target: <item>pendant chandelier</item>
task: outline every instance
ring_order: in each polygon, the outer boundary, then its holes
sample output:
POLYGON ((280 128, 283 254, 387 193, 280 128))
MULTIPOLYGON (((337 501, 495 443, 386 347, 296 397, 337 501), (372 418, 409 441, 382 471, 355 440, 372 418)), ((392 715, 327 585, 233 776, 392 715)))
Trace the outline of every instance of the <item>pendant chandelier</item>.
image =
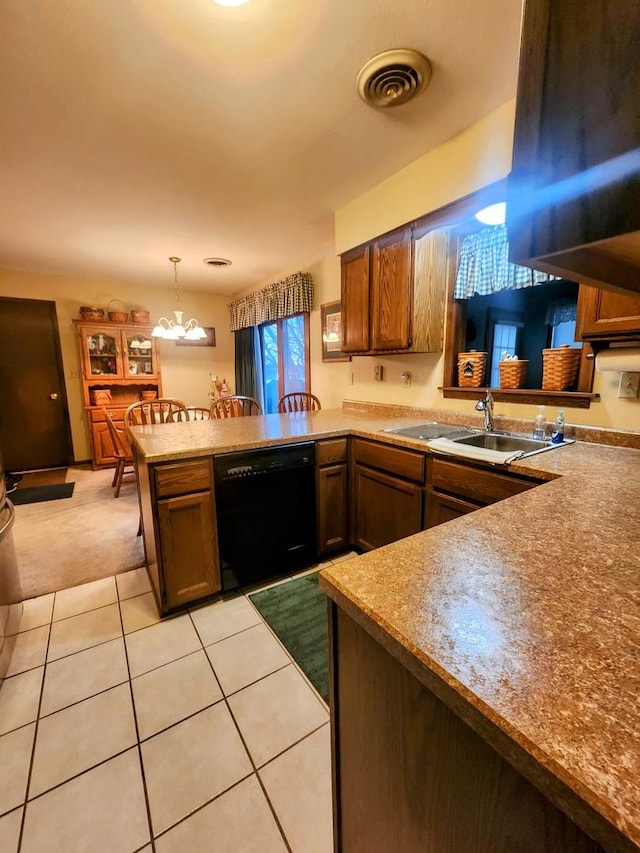
POLYGON ((177 265, 182 259, 178 257, 173 256, 168 258, 174 267, 174 278, 176 293, 176 308, 174 312, 175 321, 162 316, 151 333, 153 337, 157 337, 168 340, 176 340, 180 339, 191 340, 198 340, 207 338, 206 333, 194 317, 183 324, 183 313, 180 309, 180 297, 178 285, 177 269, 177 265))

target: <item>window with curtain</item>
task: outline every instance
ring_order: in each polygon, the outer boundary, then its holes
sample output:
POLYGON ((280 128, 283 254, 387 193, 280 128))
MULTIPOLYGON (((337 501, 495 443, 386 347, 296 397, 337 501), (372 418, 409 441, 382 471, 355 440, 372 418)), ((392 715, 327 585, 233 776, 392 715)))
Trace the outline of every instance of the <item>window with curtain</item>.
POLYGON ((230 323, 236 339, 236 376, 237 392, 259 399, 265 413, 276 413, 278 398, 287 392, 310 391, 309 339, 309 314, 313 306, 313 286, 311 274, 299 272, 229 305, 230 323))
POLYGON ((263 324, 260 328, 260 342, 262 366, 264 409, 265 413, 277 413, 277 404, 280 397, 287 393, 310 390, 309 375, 309 314, 305 313, 270 323, 263 324))

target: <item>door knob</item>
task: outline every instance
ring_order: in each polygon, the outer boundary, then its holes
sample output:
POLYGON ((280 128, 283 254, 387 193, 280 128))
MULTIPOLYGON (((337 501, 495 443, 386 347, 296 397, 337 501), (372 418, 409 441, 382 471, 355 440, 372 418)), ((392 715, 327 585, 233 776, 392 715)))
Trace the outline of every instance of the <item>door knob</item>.
POLYGON ((57 400, 59 396, 57 393, 53 392, 54 393, 49 394, 49 399, 52 400, 57 400))

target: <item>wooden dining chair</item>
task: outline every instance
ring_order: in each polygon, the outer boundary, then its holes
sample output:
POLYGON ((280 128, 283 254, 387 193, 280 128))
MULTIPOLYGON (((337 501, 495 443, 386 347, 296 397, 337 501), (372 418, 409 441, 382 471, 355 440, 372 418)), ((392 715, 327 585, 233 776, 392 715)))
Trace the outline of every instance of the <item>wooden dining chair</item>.
POLYGON ((147 400, 134 403, 127 408, 124 415, 124 422, 126 427, 141 425, 164 423, 177 420, 188 420, 187 405, 180 400, 173 398, 159 398, 152 400, 147 400))
POLYGON ((220 398, 213 402, 211 408, 211 418, 216 419, 258 415, 262 415, 262 409, 258 401, 251 397, 240 395, 237 395, 220 398))
POLYGON ((320 400, 313 394, 306 392, 294 392, 283 395, 278 402, 278 413, 294 413, 321 410, 321 405, 320 400))
POLYGON ((132 474, 138 476, 134 464, 133 454, 128 438, 124 430, 118 428, 115 423, 111 412, 104 407, 101 408, 112 442, 114 450, 114 454, 117 463, 112 482, 112 487, 115 487, 114 498, 118 498, 124 475, 132 474))
POLYGON ((210 408, 192 406, 188 406, 187 409, 188 416, 188 420, 193 421, 209 420, 212 417, 210 408))

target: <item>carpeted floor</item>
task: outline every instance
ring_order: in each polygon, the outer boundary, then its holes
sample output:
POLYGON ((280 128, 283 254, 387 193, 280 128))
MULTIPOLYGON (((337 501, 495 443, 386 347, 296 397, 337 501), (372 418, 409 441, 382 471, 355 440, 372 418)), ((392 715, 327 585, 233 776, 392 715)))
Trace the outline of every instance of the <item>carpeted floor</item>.
POLYGON ((76 481, 72 498, 17 506, 13 532, 24 599, 95 580, 144 565, 143 538, 136 536, 139 514, 136 486, 133 478, 125 479, 119 498, 114 500, 111 484, 113 470, 92 471, 89 467, 72 467, 67 470, 66 482, 76 481))
POLYGON ((327 598, 318 585, 318 573, 306 575, 249 595, 253 603, 324 699, 328 702, 328 643, 327 598))

